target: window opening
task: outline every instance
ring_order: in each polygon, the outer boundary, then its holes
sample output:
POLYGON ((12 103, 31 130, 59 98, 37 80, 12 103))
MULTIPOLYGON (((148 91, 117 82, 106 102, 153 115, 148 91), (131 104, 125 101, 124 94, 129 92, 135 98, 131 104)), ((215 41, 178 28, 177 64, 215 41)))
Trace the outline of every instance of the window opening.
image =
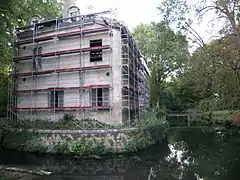
POLYGON ((108 106, 109 104, 109 89, 107 88, 100 88, 96 89, 93 89, 91 90, 90 101, 93 107, 94 106, 108 106))
POLYGON ((35 71, 43 69, 42 68, 42 57, 37 55, 40 55, 42 52, 42 47, 37 47, 39 48, 34 48, 33 51, 33 57, 34 55, 33 60, 33 68, 35 71))
MULTIPOLYGON (((90 62, 102 61, 102 50, 91 50, 90 53, 90 62)), ((90 45, 91 49, 93 47, 98 47, 102 46, 102 39, 97 39, 99 40, 90 40, 90 45)))
POLYGON ((49 96, 49 106, 52 107, 58 108, 59 107, 63 107, 64 105, 64 91, 50 91, 49 96))

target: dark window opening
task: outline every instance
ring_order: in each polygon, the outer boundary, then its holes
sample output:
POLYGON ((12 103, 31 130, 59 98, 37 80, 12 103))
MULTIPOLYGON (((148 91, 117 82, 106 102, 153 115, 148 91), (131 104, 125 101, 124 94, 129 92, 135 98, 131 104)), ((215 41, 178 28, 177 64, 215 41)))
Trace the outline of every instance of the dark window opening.
POLYGON ((102 96, 102 89, 98 89, 97 94, 97 104, 98 106, 102 106, 103 97, 102 96))
POLYGON ((49 106, 52 107, 58 108, 59 107, 63 107, 64 103, 64 91, 51 91, 49 95, 49 106))
POLYGON ((42 57, 40 56, 36 56, 39 55, 42 53, 42 47, 37 47, 39 48, 34 48, 33 51, 33 68, 35 71, 43 69, 42 68, 42 57))
MULTIPOLYGON (((91 50, 90 53, 90 62, 101 61, 102 61, 102 50, 91 50)), ((90 45, 91 49, 93 47, 101 47, 102 45, 102 39, 98 39, 100 40, 90 40, 90 45)))
POLYGON ((90 47, 93 47, 102 46, 102 39, 97 39, 99 40, 90 40, 90 47))

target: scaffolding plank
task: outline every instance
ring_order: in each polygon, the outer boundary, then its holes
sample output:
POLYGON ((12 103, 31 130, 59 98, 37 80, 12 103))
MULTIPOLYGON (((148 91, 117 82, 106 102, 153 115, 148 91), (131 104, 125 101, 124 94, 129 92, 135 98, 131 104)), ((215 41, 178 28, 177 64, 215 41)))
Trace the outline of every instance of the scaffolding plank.
POLYGON ((23 111, 28 111, 37 110, 35 111, 39 110, 41 111, 42 110, 66 110, 70 109, 68 110, 77 109, 100 109, 98 110, 103 109, 111 109, 111 106, 69 106, 65 107, 56 107, 58 108, 54 107, 56 108, 52 107, 38 107, 30 108, 32 107, 26 108, 11 108, 12 110, 23 111))
POLYGON ((77 36, 83 34, 88 34, 107 31, 109 30, 109 27, 107 26, 103 26, 105 27, 94 28, 82 30, 68 32, 64 33, 60 33, 46 36, 40 37, 38 37, 33 40, 33 38, 31 38, 24 40, 20 40, 14 43, 14 45, 20 45, 27 44, 35 42, 39 42, 44 41, 51 40, 55 37, 62 38, 60 37, 64 37, 77 36))
POLYGON ((65 68, 52 70, 38 71, 34 72, 30 72, 20 73, 12 74, 13 77, 20 77, 24 76, 39 75, 49 74, 54 73, 58 73, 71 72, 85 70, 98 69, 111 68, 111 65, 107 64, 105 65, 101 65, 91 66, 87 66, 75 68, 65 68))
POLYGON ((55 91, 68 90, 83 89, 88 89, 103 88, 109 88, 112 86, 108 85, 89 85, 87 86, 68 87, 53 87, 49 88, 35 89, 19 90, 12 91, 13 94, 22 93, 35 92, 50 91, 55 91))
MULTIPOLYGON (((87 51, 101 50, 110 49, 110 46, 108 45, 103 45, 105 46, 88 47, 84 48, 80 48, 67 50, 57 51, 45 53, 39 54, 34 57, 49 57, 59 55, 64 55, 78 53, 89 52, 87 51)), ((27 56, 15 57, 12 59, 15 61, 22 61, 31 59, 35 56, 32 55, 31 56, 27 56)))

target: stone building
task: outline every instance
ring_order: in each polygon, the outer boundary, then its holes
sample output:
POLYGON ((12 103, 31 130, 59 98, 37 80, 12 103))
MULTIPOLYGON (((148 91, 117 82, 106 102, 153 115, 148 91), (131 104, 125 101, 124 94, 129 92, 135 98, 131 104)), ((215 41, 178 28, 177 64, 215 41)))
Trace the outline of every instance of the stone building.
POLYGON ((17 28, 17 39, 14 45, 13 72, 9 86, 9 92, 8 115, 9 119, 39 119, 56 121, 66 115, 73 115, 78 119, 95 119, 102 122, 119 124, 140 118, 144 114, 149 103, 149 84, 148 86, 149 72, 145 61, 142 57, 136 44, 127 27, 115 19, 111 17, 111 11, 107 11, 83 15, 73 1, 64 1, 63 17, 52 20, 43 20, 38 16, 32 17, 30 25, 23 27, 17 28))

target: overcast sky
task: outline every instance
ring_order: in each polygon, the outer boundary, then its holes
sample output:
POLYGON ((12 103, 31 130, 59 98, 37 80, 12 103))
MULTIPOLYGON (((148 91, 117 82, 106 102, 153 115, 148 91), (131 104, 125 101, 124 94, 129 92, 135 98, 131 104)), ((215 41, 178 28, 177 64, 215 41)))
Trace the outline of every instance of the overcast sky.
MULTIPOLYGON (((159 13, 157 9, 157 7, 161 4, 162 0, 107 0, 76 0, 77 4, 79 7, 82 13, 83 14, 91 12, 95 12, 107 10, 112 8, 113 9, 117 8, 117 19, 125 22, 125 26, 126 24, 130 30, 137 25, 141 23, 149 23, 153 21, 158 21, 161 19, 161 15, 159 13), (93 6, 92 10, 88 10, 90 6, 93 6)), ((212 18, 213 14, 210 13, 205 16, 202 23, 200 27, 197 22, 193 26, 196 31, 201 35, 206 42, 208 42, 210 38, 218 28, 217 24, 216 26, 212 27, 212 23, 208 23, 212 18)), ((192 0, 189 0, 190 3, 192 3, 192 0)))
POLYGON ((116 8, 118 13, 117 14, 117 19, 120 20, 124 21, 127 26, 131 29, 135 26, 141 23, 148 23, 152 21, 158 21, 159 19, 158 12, 156 8, 159 4, 160 4, 161 0, 140 0, 142 1, 136 0, 89 0, 85 1, 81 0, 76 0, 78 6, 83 14, 89 12, 88 6, 93 6, 92 12, 94 12, 106 10, 111 8, 114 9, 116 8))

